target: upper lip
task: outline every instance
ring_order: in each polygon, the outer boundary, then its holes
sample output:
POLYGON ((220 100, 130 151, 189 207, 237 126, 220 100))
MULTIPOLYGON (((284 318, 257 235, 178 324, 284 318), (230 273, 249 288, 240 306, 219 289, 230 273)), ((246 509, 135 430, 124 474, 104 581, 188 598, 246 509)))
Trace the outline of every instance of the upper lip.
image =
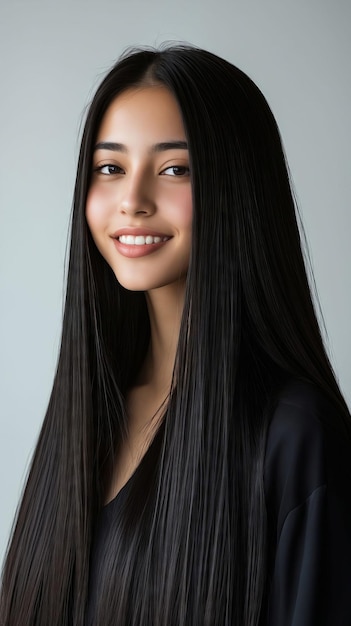
POLYGON ((133 227, 123 227, 114 232, 111 236, 113 238, 117 238, 122 235, 143 236, 147 236, 147 235, 155 237, 170 237, 172 236, 165 233, 160 232, 149 228, 133 227))

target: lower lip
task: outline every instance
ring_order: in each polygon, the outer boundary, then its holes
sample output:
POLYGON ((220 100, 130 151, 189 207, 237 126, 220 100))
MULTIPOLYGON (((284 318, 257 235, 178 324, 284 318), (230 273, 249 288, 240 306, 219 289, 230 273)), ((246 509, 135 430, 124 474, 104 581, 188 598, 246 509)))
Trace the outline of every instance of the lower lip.
POLYGON ((132 258, 136 258, 145 256, 149 255, 158 250, 167 244, 169 240, 163 241, 159 243, 152 244, 134 245, 129 245, 121 243, 118 239, 114 239, 114 244, 119 253, 127 257, 132 258))

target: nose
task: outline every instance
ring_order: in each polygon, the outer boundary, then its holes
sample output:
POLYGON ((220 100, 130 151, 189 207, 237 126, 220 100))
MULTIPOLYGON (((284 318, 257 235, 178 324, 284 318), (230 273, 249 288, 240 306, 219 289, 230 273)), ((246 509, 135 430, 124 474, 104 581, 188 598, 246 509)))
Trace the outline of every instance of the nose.
POLYGON ((155 212, 156 208, 154 196, 154 191, 152 183, 146 176, 136 174, 136 175, 130 177, 126 176, 123 183, 123 187, 121 191, 120 208, 121 213, 133 215, 151 215, 155 212))

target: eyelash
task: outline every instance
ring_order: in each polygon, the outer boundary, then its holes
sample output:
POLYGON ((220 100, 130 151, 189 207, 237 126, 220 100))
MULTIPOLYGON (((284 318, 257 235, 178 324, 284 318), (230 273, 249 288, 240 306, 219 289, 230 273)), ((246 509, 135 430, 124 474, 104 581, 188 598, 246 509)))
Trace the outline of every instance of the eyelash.
MULTIPOLYGON (((181 165, 174 165, 176 166, 171 166, 164 169, 161 173, 161 175, 168 175, 164 173, 168 170, 181 170, 183 171, 178 177, 189 176, 190 172, 190 171, 189 167, 181 165)), ((175 177, 177 177, 177 175, 178 174, 174 174, 175 177)))
MULTIPOLYGON (((98 173, 104 176, 112 176, 123 173, 123 169, 116 165, 107 163, 94 168, 94 172, 98 173), (113 169, 116 171, 106 173, 102 172, 106 168, 113 169)), ((170 175, 165 173, 169 170, 173 170, 173 177, 184 177, 189 175, 190 171, 189 167, 181 165, 173 165, 175 166, 170 166, 161 171, 159 175, 170 175), (183 172, 175 175, 174 170, 180 170, 183 172)))
POLYGON ((104 164, 94 168, 94 172, 102 174, 104 176, 111 176, 122 173, 123 169, 116 165, 112 164, 104 164), (106 168, 108 168, 112 169, 117 170, 119 171, 109 172, 108 174, 103 172, 102 170, 106 168))

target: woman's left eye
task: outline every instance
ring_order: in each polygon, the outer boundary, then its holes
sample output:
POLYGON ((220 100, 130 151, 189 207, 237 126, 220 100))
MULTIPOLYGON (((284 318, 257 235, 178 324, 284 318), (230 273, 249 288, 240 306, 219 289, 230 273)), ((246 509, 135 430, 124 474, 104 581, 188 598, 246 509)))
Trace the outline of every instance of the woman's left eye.
POLYGON ((171 166, 162 171, 161 174, 164 175, 170 176, 181 177, 189 176, 190 172, 190 171, 189 167, 185 166, 171 166))

